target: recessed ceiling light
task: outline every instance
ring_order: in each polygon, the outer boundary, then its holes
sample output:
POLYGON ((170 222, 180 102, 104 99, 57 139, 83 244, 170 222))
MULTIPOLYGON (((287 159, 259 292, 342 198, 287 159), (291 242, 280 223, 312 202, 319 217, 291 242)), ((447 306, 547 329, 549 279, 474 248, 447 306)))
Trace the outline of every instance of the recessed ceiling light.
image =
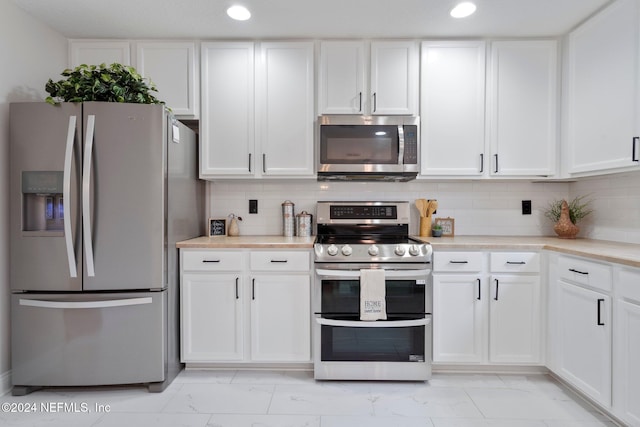
POLYGON ((246 7, 238 5, 234 5, 227 9, 227 15, 235 20, 244 21, 250 19, 251 15, 250 11, 246 7))
POLYGON ((476 5, 471 2, 462 2, 457 5, 451 10, 450 15, 455 18, 461 18, 468 17, 476 11, 476 5))

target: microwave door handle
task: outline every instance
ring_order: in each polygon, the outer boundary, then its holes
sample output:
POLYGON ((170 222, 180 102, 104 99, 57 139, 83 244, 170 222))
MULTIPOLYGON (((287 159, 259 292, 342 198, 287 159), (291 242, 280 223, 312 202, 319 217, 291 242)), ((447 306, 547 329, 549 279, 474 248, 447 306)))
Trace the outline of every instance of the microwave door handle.
POLYGON ((428 326, 431 322, 431 318, 427 317, 419 319, 392 321, 352 321, 329 319, 320 317, 315 319, 317 323, 324 326, 346 327, 365 328, 378 328, 401 327, 428 326))
POLYGON ((399 143, 398 158, 398 165, 403 165, 404 161, 405 142, 404 133, 404 129, 402 125, 398 125, 398 139, 399 143))

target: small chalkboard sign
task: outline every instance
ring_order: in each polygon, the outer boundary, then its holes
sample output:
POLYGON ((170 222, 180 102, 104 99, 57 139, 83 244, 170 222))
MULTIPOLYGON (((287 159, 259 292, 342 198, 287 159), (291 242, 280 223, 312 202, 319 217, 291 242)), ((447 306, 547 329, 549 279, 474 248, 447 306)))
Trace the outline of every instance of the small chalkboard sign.
POLYGON ((222 218, 209 218, 208 223, 209 237, 214 236, 224 236, 227 234, 226 227, 226 219, 222 218))

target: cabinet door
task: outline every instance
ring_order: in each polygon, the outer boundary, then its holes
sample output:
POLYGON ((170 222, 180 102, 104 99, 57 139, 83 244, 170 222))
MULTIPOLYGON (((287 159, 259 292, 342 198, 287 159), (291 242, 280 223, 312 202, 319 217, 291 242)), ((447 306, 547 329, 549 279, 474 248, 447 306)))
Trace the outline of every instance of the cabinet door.
POLYGON ((93 65, 119 63, 125 65, 130 65, 130 44, 126 41, 110 41, 88 40, 71 40, 69 43, 69 59, 70 67, 74 68, 82 64, 93 65))
POLYGON ((369 102, 371 103, 371 113, 375 115, 417 115, 418 77, 418 51, 417 44, 411 41, 371 42, 371 90, 369 102))
POLYGON ((619 299, 616 306, 617 316, 617 340, 615 348, 616 360, 614 381, 616 385, 615 390, 619 392, 614 395, 614 403, 619 416, 631 425, 640 425, 640 362, 640 339, 640 303, 629 302, 619 299))
POLYGON ((195 53, 195 42, 138 42, 137 46, 137 59, 136 68, 141 75, 151 80, 158 88, 157 97, 166 103, 175 115, 188 116, 197 118, 199 102, 195 53))
POLYGON ((634 0, 618 0, 585 23, 569 35, 568 70, 568 136, 569 173, 587 172, 640 165, 638 141, 633 138, 640 135, 638 127, 638 85, 639 29, 638 2, 634 0))
POLYGON ((555 174, 557 127, 557 42, 553 40, 539 40, 535 41, 503 41, 493 42, 491 46, 491 62, 488 92, 488 106, 489 134, 491 149, 491 174, 502 176, 546 176, 555 174))
POLYGON ((242 290, 240 273, 236 274, 183 274, 181 285, 181 334, 182 362, 234 361, 243 359, 243 329, 242 290))
POLYGON ((362 114, 364 110, 365 69, 364 64, 365 50, 363 42, 321 42, 320 60, 319 103, 318 108, 319 114, 362 114))
POLYGON ((313 141, 314 131, 314 57, 313 42, 290 42, 288 43, 265 43, 261 44, 258 76, 257 133, 261 150, 260 168, 259 172, 263 175, 288 176, 314 176, 314 145, 313 141))
POLYGON ((250 42, 211 42, 201 44, 201 71, 202 85, 201 96, 202 110, 200 144, 200 178, 221 176, 242 177, 252 177, 255 171, 254 146, 254 45, 250 42))
POLYGON ((433 282, 434 301, 433 306, 433 362, 451 362, 478 363, 483 361, 486 311, 486 304, 485 300, 489 297, 486 291, 486 286, 478 275, 433 275, 433 282))
POLYGON ((558 306, 559 348, 559 374, 584 393, 606 407, 611 407, 611 306, 610 299, 607 295, 565 282, 558 281, 560 302, 558 306))
POLYGON ((439 42, 422 42, 421 94, 421 175, 467 175, 478 176, 484 172, 485 130, 485 43, 481 41, 439 42))
POLYGON ((311 357, 310 345, 310 275, 261 275, 252 277, 251 314, 251 360, 256 361, 309 361, 311 357))
POLYGON ((502 276, 492 276, 489 315, 489 338, 489 361, 499 363, 539 363, 541 351, 541 337, 540 333, 542 321, 540 303, 541 298, 540 279, 538 275, 526 276, 502 276))

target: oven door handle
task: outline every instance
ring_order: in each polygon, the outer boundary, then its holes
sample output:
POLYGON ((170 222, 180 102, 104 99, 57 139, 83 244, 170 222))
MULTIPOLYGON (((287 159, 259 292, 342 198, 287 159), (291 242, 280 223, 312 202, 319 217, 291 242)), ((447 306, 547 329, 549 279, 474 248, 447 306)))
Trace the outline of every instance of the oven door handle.
POLYGON ((329 319, 319 317, 315 319, 318 324, 326 326, 346 327, 367 328, 378 328, 401 327, 408 327, 425 326, 431 324, 431 317, 411 320, 387 321, 353 321, 329 319))
MULTIPOLYGON (((432 271, 428 269, 410 270, 389 270, 385 269, 385 277, 394 278, 411 277, 415 277, 426 276, 432 271)), ((360 277, 360 270, 340 270, 320 269, 316 269, 316 274, 321 277, 360 277)))

